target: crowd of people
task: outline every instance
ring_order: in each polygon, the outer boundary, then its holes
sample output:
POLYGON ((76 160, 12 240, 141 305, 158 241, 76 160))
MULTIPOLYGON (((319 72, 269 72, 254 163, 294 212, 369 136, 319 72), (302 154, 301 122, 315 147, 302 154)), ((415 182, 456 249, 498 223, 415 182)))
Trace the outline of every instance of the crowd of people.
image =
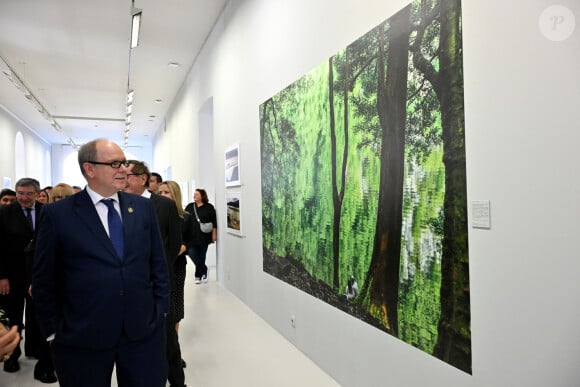
POLYGON ((205 262, 208 245, 217 241, 216 209, 210 204, 205 189, 196 189, 192 202, 183 209, 180 185, 173 181, 163 181, 159 174, 150 172, 144 161, 127 160, 119 145, 105 139, 97 139, 83 145, 78 151, 78 164, 87 184, 84 189, 64 183, 42 189, 35 178, 20 178, 13 189, 5 188, 0 193, 0 312, 0 356, 5 372, 19 372, 19 359, 24 350, 25 356, 38 359, 34 369, 34 378, 43 383, 58 383, 62 386, 109 386, 115 366, 118 386, 184 386, 186 361, 182 358, 178 334, 180 321, 184 318, 184 291, 187 256, 191 257, 196 267, 194 283, 206 283, 209 275, 205 262), (23 335, 24 347, 19 347, 23 335))

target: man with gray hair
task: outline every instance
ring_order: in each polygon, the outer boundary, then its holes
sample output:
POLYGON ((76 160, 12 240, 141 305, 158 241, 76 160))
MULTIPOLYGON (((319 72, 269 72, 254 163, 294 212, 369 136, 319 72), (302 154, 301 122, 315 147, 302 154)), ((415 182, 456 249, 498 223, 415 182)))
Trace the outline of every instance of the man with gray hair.
MULTIPOLYGON (((23 326, 23 318, 25 299, 29 301, 28 290, 30 282, 30 271, 26 264, 31 262, 26 250, 34 236, 39 217, 42 204, 36 201, 40 186, 38 180, 31 178, 22 178, 17 181, 15 188, 16 194, 16 203, 0 208, 0 306, 5 312, 12 324, 18 326, 21 333, 23 326)), ((27 328, 27 336, 26 349, 30 348, 36 353, 27 353, 27 355, 42 358, 36 365, 34 377, 46 383, 56 382, 50 359, 50 355, 47 351, 43 357, 37 352, 38 348, 32 348, 28 345, 33 342, 31 333, 29 341, 29 331, 27 328)), ((4 372, 17 372, 20 368, 18 360, 22 352, 19 345, 4 363, 4 372)), ((28 320, 28 316, 33 314, 27 306, 27 325, 32 327, 33 322, 28 320)))
MULTIPOLYGON (((182 221, 172 200, 147 190, 151 175, 148 168, 144 162, 136 160, 130 160, 127 177, 125 192, 149 198, 154 206, 163 243, 168 268, 170 289, 174 292, 175 280, 174 264, 178 255, 182 240, 181 225, 182 221)), ((167 317, 166 328, 168 372, 168 380, 171 387, 185 387, 185 377, 182 365, 180 347, 176 330, 175 307, 171 302, 167 317)))
POLYGON ((167 378, 167 362, 165 352, 165 317, 169 308, 169 292, 167 266, 154 208, 150 200, 136 195, 120 192, 126 186, 128 162, 122 150, 117 144, 105 139, 97 139, 83 145, 78 152, 78 162, 87 184, 83 191, 44 207, 40 221, 34 260, 32 292, 42 332, 51 345, 51 350, 59 382, 62 387, 110 387, 112 371, 116 368, 117 384, 123 386, 165 387, 167 378))

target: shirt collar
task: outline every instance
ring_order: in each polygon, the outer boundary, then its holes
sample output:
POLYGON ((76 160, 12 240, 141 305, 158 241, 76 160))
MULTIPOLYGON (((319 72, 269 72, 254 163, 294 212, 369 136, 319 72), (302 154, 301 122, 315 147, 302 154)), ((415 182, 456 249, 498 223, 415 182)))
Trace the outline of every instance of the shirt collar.
POLYGON ((87 185, 86 188, 87 192, 91 199, 94 205, 95 205, 103 199, 112 199, 119 203, 118 193, 116 191, 112 196, 108 197, 105 197, 97 193, 93 190, 87 185))

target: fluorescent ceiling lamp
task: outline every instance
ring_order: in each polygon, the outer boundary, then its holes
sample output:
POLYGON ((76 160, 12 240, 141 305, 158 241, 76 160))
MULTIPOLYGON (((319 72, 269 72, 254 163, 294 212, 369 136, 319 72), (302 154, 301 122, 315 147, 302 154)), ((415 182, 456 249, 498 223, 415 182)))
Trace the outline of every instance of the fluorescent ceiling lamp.
POLYGON ((139 42, 139 36, 141 20, 142 11, 138 11, 138 12, 133 14, 132 19, 131 45, 131 48, 134 48, 138 46, 139 42))

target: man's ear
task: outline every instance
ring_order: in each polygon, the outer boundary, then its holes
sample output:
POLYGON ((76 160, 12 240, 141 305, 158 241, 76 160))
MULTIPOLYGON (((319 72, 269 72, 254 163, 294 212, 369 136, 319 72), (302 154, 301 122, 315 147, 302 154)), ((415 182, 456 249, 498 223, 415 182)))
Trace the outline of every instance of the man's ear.
POLYGON ((86 162, 84 162, 82 166, 84 172, 87 177, 93 177, 94 175, 94 165, 90 163, 86 162))

